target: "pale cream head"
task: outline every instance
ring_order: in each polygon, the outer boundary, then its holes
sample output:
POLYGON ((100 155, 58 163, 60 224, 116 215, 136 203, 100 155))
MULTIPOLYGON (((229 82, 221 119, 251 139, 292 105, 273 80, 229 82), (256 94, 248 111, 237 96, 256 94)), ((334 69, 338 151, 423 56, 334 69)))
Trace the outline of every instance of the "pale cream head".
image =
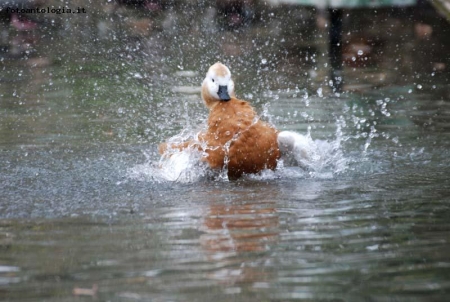
POLYGON ((207 107, 210 108, 216 103, 222 101, 229 101, 231 97, 234 97, 234 83, 231 77, 231 73, 228 67, 219 62, 218 62, 210 67, 202 84, 202 97, 207 107))

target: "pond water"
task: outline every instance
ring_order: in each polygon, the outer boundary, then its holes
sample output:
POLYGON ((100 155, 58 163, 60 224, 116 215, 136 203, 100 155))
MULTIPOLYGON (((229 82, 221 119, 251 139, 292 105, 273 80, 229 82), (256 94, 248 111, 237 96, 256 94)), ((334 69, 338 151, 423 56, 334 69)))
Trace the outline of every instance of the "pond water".
MULTIPOLYGON (((295 7, 264 12, 262 21, 235 31, 219 30, 211 9, 165 10, 142 16, 132 10, 95 7, 89 18, 61 17, 30 33, 10 31, 11 47, 0 58, 0 296, 3 301, 224 301, 445 301, 450 292, 450 86, 448 49, 449 25, 435 21, 433 36, 422 40, 414 35, 414 22, 386 11, 368 16, 380 34, 377 52, 367 57, 368 67, 348 66, 344 69, 345 93, 335 95, 328 85, 325 28, 308 30, 313 12, 295 7), (310 136, 320 156, 307 170, 286 163, 275 170, 237 180, 202 177, 203 167, 193 164, 172 178, 174 166, 159 159, 157 144, 178 134, 189 137, 206 122, 207 112, 200 99, 199 87, 208 67, 220 59, 232 70, 238 96, 251 102, 263 118, 282 130, 289 130, 310 136)), ((376 30, 368 25, 366 36, 376 30)), ((345 25, 355 32, 349 20, 345 25)))

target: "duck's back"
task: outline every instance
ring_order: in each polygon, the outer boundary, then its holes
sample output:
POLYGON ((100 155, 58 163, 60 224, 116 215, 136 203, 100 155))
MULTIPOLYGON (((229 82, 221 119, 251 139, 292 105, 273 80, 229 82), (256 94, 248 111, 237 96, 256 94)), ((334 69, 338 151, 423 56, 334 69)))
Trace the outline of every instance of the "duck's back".
POLYGON ((253 108, 247 102, 232 98, 231 101, 218 103, 211 111, 208 123, 208 131, 206 139, 211 148, 208 152, 208 161, 212 168, 221 168, 224 164, 224 159, 227 154, 228 158, 228 174, 230 178, 238 178, 244 173, 256 173, 264 169, 276 169, 277 160, 280 156, 277 140, 277 131, 272 127, 266 123, 259 120, 253 108))

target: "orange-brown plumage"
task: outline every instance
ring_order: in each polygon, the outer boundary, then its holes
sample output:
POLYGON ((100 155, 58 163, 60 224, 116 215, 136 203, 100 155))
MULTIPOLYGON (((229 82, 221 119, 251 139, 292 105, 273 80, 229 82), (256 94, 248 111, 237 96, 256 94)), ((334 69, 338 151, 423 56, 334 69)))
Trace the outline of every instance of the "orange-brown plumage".
MULTIPOLYGON (((207 153, 206 160, 212 169, 221 169, 227 165, 229 178, 239 178, 242 174, 257 173, 265 169, 275 169, 280 155, 277 139, 277 130, 267 123, 260 120, 252 106, 248 102, 234 98, 234 85, 228 75, 228 80, 222 78, 230 72, 224 65, 217 63, 210 68, 202 86, 202 97, 210 110, 206 132, 199 133, 199 143, 187 142, 177 145, 171 145, 171 148, 183 149, 193 144, 198 148, 207 153), (223 100, 214 90, 216 82, 228 85, 230 95, 223 100)), ((161 144, 159 152, 164 155, 167 148, 167 144, 161 144)), ((220 85, 224 89, 225 85, 220 85)))

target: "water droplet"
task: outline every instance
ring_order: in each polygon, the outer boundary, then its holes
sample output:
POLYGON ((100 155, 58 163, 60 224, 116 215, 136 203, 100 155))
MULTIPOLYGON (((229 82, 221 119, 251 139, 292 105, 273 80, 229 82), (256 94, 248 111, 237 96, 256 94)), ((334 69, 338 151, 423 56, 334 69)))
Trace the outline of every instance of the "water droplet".
POLYGON ((356 61, 356 57, 352 57, 352 61, 356 61))
POLYGON ((262 59, 261 62, 261 64, 267 64, 267 59, 262 59))
POLYGON ((363 54, 363 50, 358 50, 357 54, 360 56, 364 55, 363 54))
POLYGON ((422 89, 422 85, 420 84, 418 84, 417 87, 418 89, 422 89))
POLYGON ((319 97, 323 97, 322 90, 322 88, 318 88, 317 91, 317 93, 319 97))

